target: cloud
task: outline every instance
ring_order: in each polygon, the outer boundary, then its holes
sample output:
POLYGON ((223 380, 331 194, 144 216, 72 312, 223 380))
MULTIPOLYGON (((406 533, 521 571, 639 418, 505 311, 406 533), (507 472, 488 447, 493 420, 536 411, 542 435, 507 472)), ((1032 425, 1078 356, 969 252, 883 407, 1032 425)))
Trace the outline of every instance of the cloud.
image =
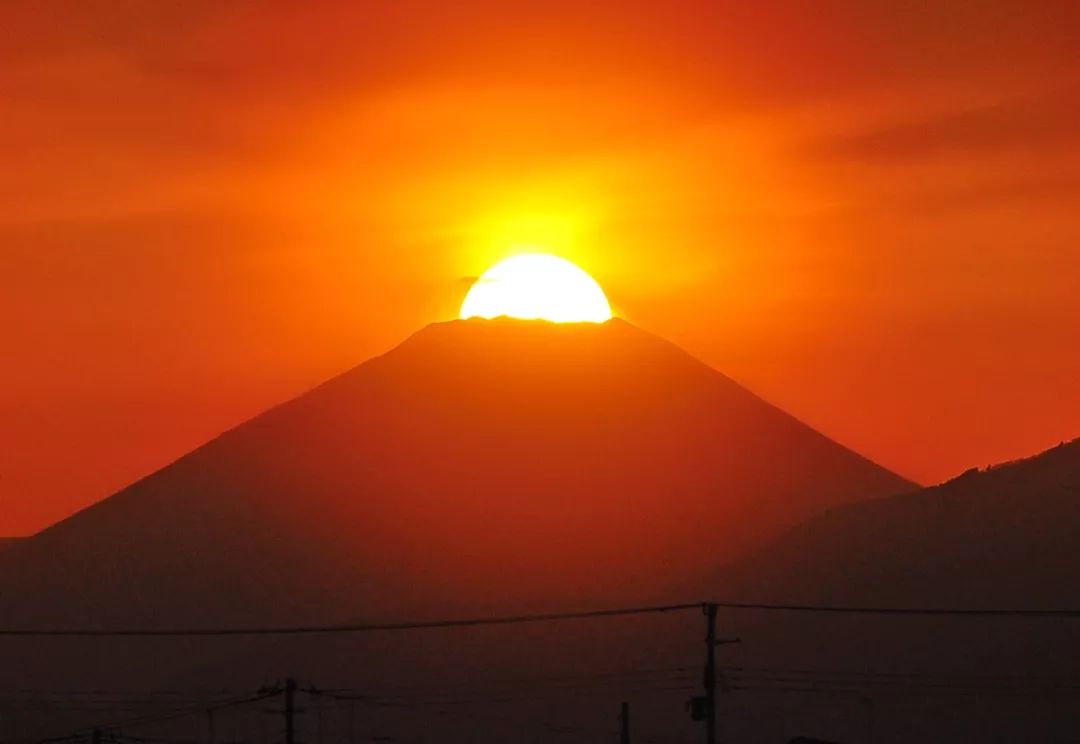
POLYGON ((890 124, 875 129, 830 135, 812 142, 806 149, 819 157, 884 162, 1012 151, 1042 152, 1080 144, 1080 90, 1068 89, 1040 98, 1025 97, 986 106, 957 110, 925 117, 917 120, 890 124))

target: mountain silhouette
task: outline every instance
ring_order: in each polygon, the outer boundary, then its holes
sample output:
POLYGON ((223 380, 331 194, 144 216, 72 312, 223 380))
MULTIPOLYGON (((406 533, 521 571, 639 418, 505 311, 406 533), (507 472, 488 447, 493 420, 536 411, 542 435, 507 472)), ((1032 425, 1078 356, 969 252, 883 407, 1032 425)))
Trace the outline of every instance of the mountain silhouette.
POLYGON ((235 428, 102 502, 4 550, 0 558, 0 612, 11 623, 54 627, 136 625, 149 627, 250 622, 322 622, 359 617, 602 603, 670 596, 710 576, 715 567, 818 512, 860 499, 912 490, 914 485, 828 439, 667 342, 620 320, 595 325, 476 319, 430 325, 391 351, 235 428))
POLYGON ((906 494, 861 502, 828 511, 799 525, 723 572, 719 582, 731 596, 794 602, 906 606, 1017 607, 1080 607, 1080 460, 1080 438, 1030 458, 979 470, 974 469, 941 485, 906 494))
MULTIPOLYGON (((1026 609, 1080 610, 1080 439, 1027 459, 967 473, 936 487, 837 507, 810 519, 718 572, 713 584, 715 595, 744 602, 888 608, 1026 609)), ((1077 707, 1075 661, 1080 650, 1074 617, 1030 618, 838 614, 738 611, 725 615, 727 631, 747 639, 735 661, 748 668, 778 670, 756 674, 787 681, 757 684, 831 687, 850 700, 870 701, 876 736, 867 736, 865 715, 838 721, 827 731, 839 740, 918 741, 1075 741, 1077 707)), ((787 709, 787 714, 809 716, 823 706, 821 695, 810 695, 787 709)), ((763 710, 771 699, 764 692, 763 710)))
MULTIPOLYGON (((0 614, 4 625, 54 628, 257 625, 454 616, 707 598, 792 604, 1046 608, 1079 607, 1080 439, 1030 459, 969 473, 934 488, 920 489, 822 436, 680 350, 626 323, 562 325, 501 319, 431 325, 387 353, 243 424, 110 498, 32 537, 0 544, 0 614)), ((813 614, 723 609, 719 630, 744 642, 720 648, 723 724, 729 741, 779 741, 788 721, 808 723, 810 733, 840 741, 1073 740, 1076 705, 1071 690, 1076 626, 1067 621, 813 614), (804 693, 776 716, 777 696, 804 693)), ((590 623, 560 623, 408 633, 209 639, 9 639, 0 646, 0 687, 14 689, 180 689, 214 684, 245 691, 293 670, 328 687, 390 690, 428 685, 459 703, 472 680, 557 679, 609 670, 694 670, 701 659, 701 618, 691 611, 590 623)), ((496 720, 469 706, 455 734, 442 707, 366 707, 362 715, 372 731, 439 732, 446 741, 513 739, 530 717, 555 715, 555 702, 535 709, 502 691, 496 720)), ((661 737, 683 721, 686 687, 609 682, 612 701, 633 700, 641 733, 661 737)), ((95 711, 30 711, 6 719, 12 735, 41 739, 99 722, 95 711)), ((589 728, 597 717, 597 698, 573 689, 557 705, 558 720, 589 728)), ((322 735, 321 713, 307 730, 307 741, 322 735)), ((189 721, 171 736, 191 736, 189 721)))

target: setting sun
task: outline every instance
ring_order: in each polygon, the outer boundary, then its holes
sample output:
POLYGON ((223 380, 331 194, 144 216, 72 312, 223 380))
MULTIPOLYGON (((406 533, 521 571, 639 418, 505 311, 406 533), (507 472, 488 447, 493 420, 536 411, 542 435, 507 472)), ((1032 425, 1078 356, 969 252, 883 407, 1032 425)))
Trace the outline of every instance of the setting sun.
POLYGON ((611 308, 601 287, 589 274, 568 260, 551 255, 533 253, 514 256, 498 263, 483 274, 471 287, 461 307, 460 316, 464 319, 475 317, 491 318, 505 316, 526 319, 541 319, 556 322, 604 322, 612 317, 611 308))

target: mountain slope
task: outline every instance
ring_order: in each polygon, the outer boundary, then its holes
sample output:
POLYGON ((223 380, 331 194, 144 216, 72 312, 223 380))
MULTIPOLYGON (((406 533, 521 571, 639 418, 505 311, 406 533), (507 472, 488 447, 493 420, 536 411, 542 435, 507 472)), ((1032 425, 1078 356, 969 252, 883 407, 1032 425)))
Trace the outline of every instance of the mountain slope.
POLYGON ((600 325, 477 320, 431 325, 392 351, 232 430, 110 498, 4 551, 0 564, 0 609, 11 622, 54 625, 322 621, 362 616, 614 601, 662 596, 708 575, 710 568, 826 507, 910 489, 911 484, 827 439, 666 342, 619 320, 600 325))
POLYGON ((1034 607, 1080 607, 1080 461, 1080 439, 1029 458, 980 471, 972 470, 942 485, 907 494, 855 504, 827 512, 799 526, 723 573, 719 581, 732 596, 792 602, 859 603, 903 606, 1034 607))

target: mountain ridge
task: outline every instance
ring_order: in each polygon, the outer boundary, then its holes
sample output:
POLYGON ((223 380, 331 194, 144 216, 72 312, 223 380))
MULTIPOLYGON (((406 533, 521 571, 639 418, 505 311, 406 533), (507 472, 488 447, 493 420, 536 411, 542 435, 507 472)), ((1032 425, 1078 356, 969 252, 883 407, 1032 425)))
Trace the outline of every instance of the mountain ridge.
POLYGON ((1065 599, 1080 608, 1080 554, 1073 536, 1080 530, 1080 437, 1033 456, 968 471, 937 486, 833 508, 798 525, 722 571, 719 582, 739 597, 790 601, 882 604, 906 606, 1025 607, 1059 607, 1065 599))
POLYGON ((827 506, 915 487, 772 406, 672 344, 625 323, 563 325, 504 320, 433 323, 386 352, 241 424, 130 486, 6 551, 0 563, 0 584, 25 601, 1 609, 28 622, 58 622, 77 614, 89 623, 167 625, 200 621, 303 620, 609 601, 657 597, 706 575, 709 567, 827 506))

